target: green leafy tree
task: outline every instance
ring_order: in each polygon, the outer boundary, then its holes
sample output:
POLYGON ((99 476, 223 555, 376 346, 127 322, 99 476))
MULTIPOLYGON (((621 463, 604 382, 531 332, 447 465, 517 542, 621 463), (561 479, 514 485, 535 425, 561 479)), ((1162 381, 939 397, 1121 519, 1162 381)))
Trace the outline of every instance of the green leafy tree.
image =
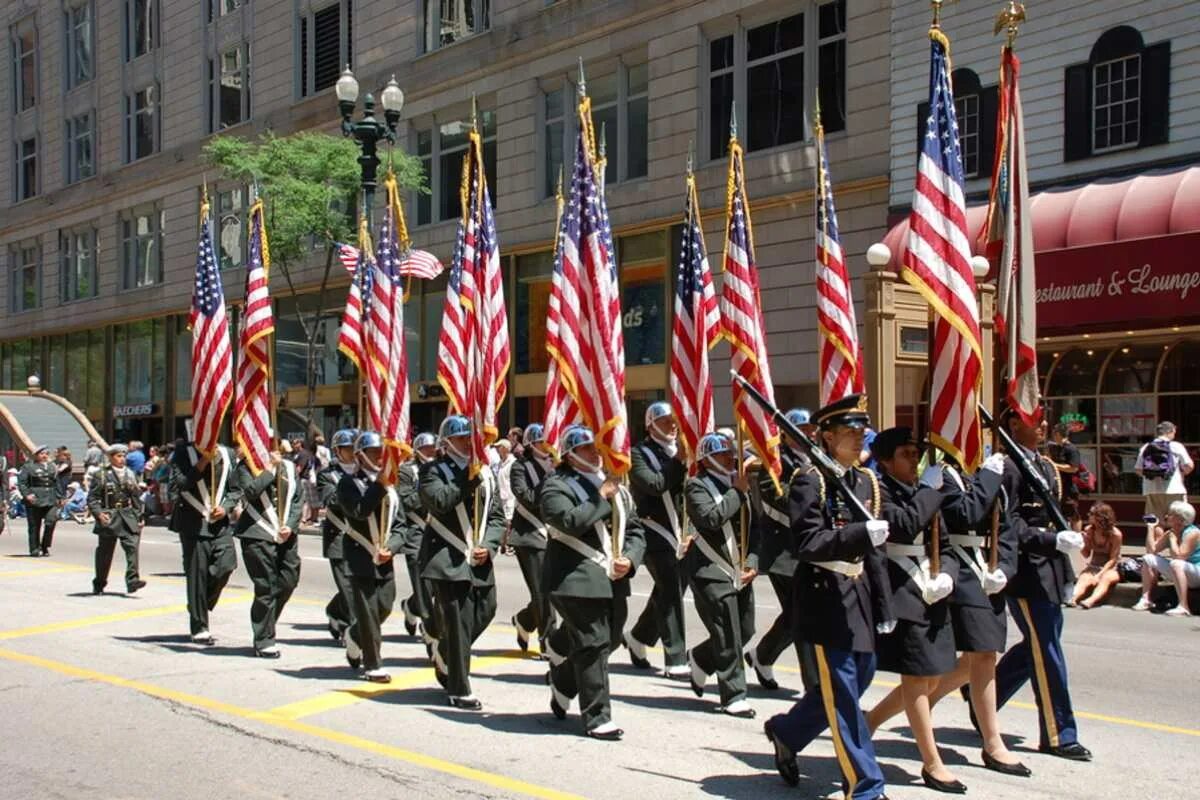
MULTIPOLYGON (((203 148, 206 161, 218 169, 223 178, 254 187, 264 202, 271 262, 283 275, 295 304, 295 313, 305 339, 305 369, 307 393, 307 427, 312 431, 316 389, 317 337, 336 251, 335 242, 356 242, 357 228, 353 213, 361 186, 358 144, 351 139, 318 132, 304 132, 282 138, 269 131, 254 141, 228 136, 216 136, 203 148), (314 239, 325 244, 325 262, 315 307, 308 313, 302 308, 292 270, 306 263, 314 250, 314 239)), ((419 160, 384 146, 381 153, 381 177, 390 163, 401 189, 428 192, 419 160)))

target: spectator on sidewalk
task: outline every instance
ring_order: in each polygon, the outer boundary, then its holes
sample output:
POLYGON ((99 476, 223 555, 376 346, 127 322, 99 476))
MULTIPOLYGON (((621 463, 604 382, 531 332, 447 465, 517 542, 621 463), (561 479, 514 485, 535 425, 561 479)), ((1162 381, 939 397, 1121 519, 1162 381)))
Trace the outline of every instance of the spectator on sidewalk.
POLYGON ((79 482, 73 480, 67 488, 66 502, 61 511, 60 518, 64 520, 70 519, 78 523, 83 524, 87 522, 88 515, 87 500, 87 494, 79 482))
POLYGON ((1142 595, 1133 610, 1149 610, 1152 606, 1151 593, 1160 575, 1175 585, 1179 604, 1165 613, 1170 616, 1191 616, 1188 594, 1189 589, 1200 588, 1200 529, 1195 524, 1195 508, 1185 501, 1177 501, 1171 504, 1164 524, 1148 523, 1147 538, 1147 554, 1143 557, 1142 580, 1142 595))
POLYGON ((1059 423, 1053 427, 1050 441, 1047 446, 1047 455, 1059 473, 1062 489, 1061 509, 1074 529, 1079 529, 1081 520, 1078 509, 1079 490, 1074 481, 1074 476, 1079 473, 1082 460, 1078 449, 1069 439, 1070 429, 1067 423, 1059 423))
POLYGON ((1120 579, 1117 567, 1121 557, 1123 535, 1115 525, 1115 513, 1107 503, 1095 502, 1088 511, 1088 524, 1083 528, 1084 544, 1080 554, 1088 562, 1077 578, 1073 601, 1079 608, 1090 609, 1102 602, 1120 579))
POLYGON ((1173 503, 1187 500, 1184 478, 1194 469, 1194 463, 1186 448, 1175 440, 1177 431, 1175 423, 1163 421, 1156 426, 1156 438, 1140 448, 1134 469, 1143 479, 1143 493, 1145 497, 1145 513, 1161 520, 1165 519, 1173 503))
POLYGON ((143 449, 144 445, 141 441, 133 440, 128 445, 128 451, 126 461, 127 468, 132 471, 137 478, 141 480, 142 473, 146 463, 147 457, 143 449))
POLYGON ((55 469, 61 492, 66 496, 68 487, 71 482, 73 467, 73 460, 72 455, 68 447, 64 445, 58 447, 55 457, 55 469))

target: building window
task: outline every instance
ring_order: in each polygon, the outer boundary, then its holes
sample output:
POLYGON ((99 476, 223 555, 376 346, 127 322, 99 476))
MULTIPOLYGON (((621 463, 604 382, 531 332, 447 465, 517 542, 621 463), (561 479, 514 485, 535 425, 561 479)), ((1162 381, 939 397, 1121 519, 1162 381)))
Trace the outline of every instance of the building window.
POLYGON ((212 133, 237 125, 250 119, 251 113, 250 82, 250 47, 247 42, 223 52, 218 59, 210 59, 208 63, 209 85, 208 103, 209 107, 208 132, 212 133))
POLYGON ((490 13, 490 0, 424 0, 424 52, 431 52, 439 48, 488 29, 490 13))
POLYGON ((93 54, 94 50, 93 27, 94 12, 92 2, 86 2, 81 5, 67 10, 65 15, 66 25, 66 89, 70 90, 90 81, 94 76, 93 54))
POLYGON ((955 110, 959 133, 960 149, 964 178, 972 178, 977 176, 979 172, 980 151, 979 144, 979 95, 966 95, 955 100, 955 110))
MULTIPOLYGON (((471 123, 469 115, 444 114, 436 115, 432 127, 416 129, 417 151, 432 191, 431 195, 417 194, 413 204, 417 207, 417 224, 458 219, 462 213, 460 193, 463 159, 466 154, 471 123)), ((496 119, 494 111, 480 109, 479 122, 483 143, 483 156, 492 206, 496 207, 498 191, 496 183, 496 119)))
MULTIPOLYGON (((968 179, 987 178, 992 175, 994 164, 995 136, 998 112, 998 86, 983 87, 977 74, 968 68, 959 68, 952 73, 951 80, 955 94, 955 109, 964 177, 968 179)), ((923 144, 929 112, 929 102, 921 102, 917 108, 917 132, 916 147, 919 154, 923 144)))
POLYGON ((128 62, 147 54, 159 46, 159 0, 124 0, 124 60, 128 62))
POLYGON ((66 120, 66 147, 67 165, 66 174, 68 183, 73 183, 93 177, 95 173, 95 153, 94 116, 91 111, 66 120))
POLYGON ((242 7, 248 4, 250 0, 210 0, 208 8, 208 21, 211 22, 216 16, 223 17, 233 13, 242 7))
POLYGON ((167 318, 162 317, 124 324, 115 325, 113 332, 113 400, 116 405, 161 403, 165 398, 167 354, 166 338, 167 318))
POLYGON ((161 138, 161 116, 159 112, 161 104, 158 84, 153 84, 125 97, 125 162, 130 163, 158 152, 161 138))
POLYGON ((344 66, 353 63, 353 30, 352 3, 347 0, 343 0, 317 10, 304 13, 299 19, 299 93, 302 98, 334 86, 344 66))
POLYGON ((10 38, 12 58, 13 92, 13 108, 15 114, 33 108, 37 101, 37 32, 33 17, 17 23, 10 30, 10 38))
POLYGON ((230 269, 244 266, 246 254, 246 227, 243 223, 246 193, 242 186, 225 191, 219 191, 216 196, 215 210, 217 223, 216 228, 221 269, 230 269))
POLYGON ((96 266, 97 262, 98 240, 95 229, 88 229, 60 232, 59 243, 61 258, 61 299, 63 303, 95 297, 98 292, 96 266))
POLYGON ((1128 26, 1119 26, 1103 33, 1093 46, 1088 62, 1069 66, 1065 70, 1064 160, 1070 161, 1120 150, 1146 147, 1166 143, 1169 137, 1170 111, 1170 40, 1147 46, 1138 30, 1128 26))
POLYGON ((160 283, 163 279, 162 244, 164 221, 163 211, 155 206, 123 213, 120 221, 122 276, 122 288, 131 289, 160 283))
POLYGON ((817 90, 820 103, 822 125, 826 132, 843 131, 846 126, 846 107, 845 98, 846 76, 846 0, 839 0, 818 6, 818 46, 817 90))
POLYGON ((40 298, 41 258, 40 245, 33 243, 10 250, 10 309, 14 313, 35 309, 39 306, 40 298))
POLYGON ((38 194, 37 138, 35 137, 18 141, 14 145, 15 179, 13 183, 14 197, 14 202, 19 202, 32 198, 38 194))

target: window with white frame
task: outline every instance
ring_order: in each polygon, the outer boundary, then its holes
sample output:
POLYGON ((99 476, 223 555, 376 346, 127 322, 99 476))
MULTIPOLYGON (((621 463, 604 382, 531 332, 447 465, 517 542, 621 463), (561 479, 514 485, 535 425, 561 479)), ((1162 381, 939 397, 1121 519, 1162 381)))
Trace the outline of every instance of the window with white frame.
POLYGON ((955 101, 956 118, 958 126, 961 157, 964 178, 978 177, 980 173, 980 97, 977 93, 958 97, 955 101))
POLYGON ((38 86, 37 54, 38 37, 34 18, 30 17, 17 23, 10 28, 10 41, 12 68, 13 110, 16 114, 36 106, 38 86))
POLYGON ((98 237, 94 228, 86 228, 60 231, 59 238, 59 249, 61 256, 60 283, 60 296, 63 303, 95 297, 98 292, 97 271, 98 237))
POLYGON ((120 217, 119 226, 121 241, 122 286, 125 290, 161 283, 163 279, 162 245, 164 222, 164 213, 159 206, 148 206, 124 212, 120 217))
POLYGON ((216 17, 222 17, 234 13, 244 6, 248 4, 250 0, 209 0, 208 13, 208 21, 212 21, 216 17))
POLYGON ((66 89, 71 90, 91 80, 94 76, 93 54, 94 50, 94 5, 89 1, 67 9, 65 13, 66 77, 66 89))
POLYGON ((822 126, 827 133, 845 130, 846 124, 846 0, 820 4, 817 9, 818 24, 817 37, 817 93, 820 105, 822 126))
POLYGON ((14 165, 13 198, 14 202, 19 202, 35 197, 38 192, 38 142, 36 136, 14 142, 14 165))
POLYGON ((424 0, 424 52, 431 52, 439 48, 488 29, 490 22, 490 0, 424 0))
POLYGON ((246 251, 246 226, 244 222, 246 190, 241 186, 217 192, 215 205, 216 231, 220 269, 236 268, 245 265, 246 251))
MULTIPOLYGON (((460 218, 462 211, 460 192, 463 159, 467 151, 471 121, 469 112, 465 114, 444 113, 436 115, 432 123, 415 129, 418 156, 424 169, 432 194, 417 194, 413 204, 417 209, 417 225, 460 218)), ((483 147, 483 156, 489 192, 493 208, 497 205, 498 188, 496 184, 496 117, 494 111, 480 109, 478 119, 483 147)))
POLYGON ((10 272, 10 310, 15 313, 35 309, 40 305, 41 257, 41 245, 35 241, 13 248, 9 250, 10 272))
POLYGON ((125 96, 125 162, 130 163, 158 152, 161 146, 161 101, 158 84, 153 84, 125 96))
POLYGON ((160 18, 159 0, 124 0, 123 28, 124 60, 128 62, 151 52, 159 46, 160 34, 160 18))
POLYGON ((1093 68, 1093 153, 1098 153, 1138 146, 1139 134, 1141 83, 1141 53, 1096 64, 1093 68))
POLYGON ((218 59, 209 59, 208 132, 212 133, 237 125, 250 119, 251 113, 250 78, 250 45, 244 42, 221 53, 218 59))
POLYGON ((349 0, 339 0, 323 7, 301 14, 298 21, 299 81, 299 96, 306 97, 331 87, 335 84, 344 66, 353 64, 353 27, 352 4, 349 0))
POLYGON ((73 183, 93 177, 96 171, 95 158, 95 145, 94 114, 90 111, 68 119, 66 123, 66 178, 68 183, 73 183))

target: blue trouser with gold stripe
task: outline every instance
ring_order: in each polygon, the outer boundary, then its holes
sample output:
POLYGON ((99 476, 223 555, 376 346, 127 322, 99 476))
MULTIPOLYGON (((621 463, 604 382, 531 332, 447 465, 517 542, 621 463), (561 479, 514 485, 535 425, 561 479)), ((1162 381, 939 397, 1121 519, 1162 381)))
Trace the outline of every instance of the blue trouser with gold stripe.
POLYGON ((1066 662, 1061 643, 1063 613, 1059 604, 1036 600, 1008 597, 1009 610, 1023 636, 1023 640, 1009 649, 996 665, 997 708, 1001 708, 1028 680, 1032 680, 1035 699, 1039 713, 1040 744, 1056 748, 1077 742, 1077 730, 1069 693, 1066 662))
POLYGON ((875 800, 883 795, 885 787, 883 776, 876 759, 868 725, 859 705, 859 700, 870 684, 876 669, 876 654, 826 649, 819 645, 814 645, 818 684, 786 713, 773 718, 770 722, 774 732, 781 742, 797 753, 801 751, 828 727, 831 733, 838 763, 849 791, 847 796, 857 800, 875 800))

